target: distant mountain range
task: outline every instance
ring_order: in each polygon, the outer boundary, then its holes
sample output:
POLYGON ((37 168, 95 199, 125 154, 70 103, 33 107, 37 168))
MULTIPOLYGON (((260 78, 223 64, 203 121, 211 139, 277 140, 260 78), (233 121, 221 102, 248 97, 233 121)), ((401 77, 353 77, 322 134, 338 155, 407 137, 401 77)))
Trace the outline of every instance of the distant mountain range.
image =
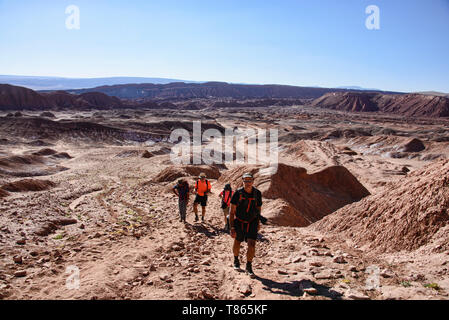
POLYGON ((107 85, 132 84, 150 83, 159 84, 164 84, 178 82, 195 83, 195 81, 190 81, 174 79, 160 78, 132 77, 115 77, 93 78, 75 78, 53 77, 30 76, 0 75, 0 83, 15 85, 24 87, 35 90, 60 90, 77 89, 90 88, 107 85))
POLYGON ((438 92, 434 91, 427 91, 423 92, 415 92, 419 94, 429 95, 438 96, 449 97, 449 93, 438 92))
MULTIPOLYGON (((112 77, 90 78, 75 78, 59 77, 37 76, 0 75, 0 83, 8 84, 25 87, 31 89, 39 91, 73 90, 78 89, 87 89, 105 86, 137 84, 166 84, 179 82, 188 83, 205 83, 208 81, 195 81, 175 79, 166 78, 144 77, 112 77)), ((370 88, 363 88, 359 86, 341 86, 334 89, 340 89, 366 91, 376 91, 381 92, 382 90, 370 88)), ((309 86, 309 88, 330 89, 328 88, 314 86, 309 86)), ((246 83, 231 83, 237 85, 251 85, 246 83)))
POLYGON ((273 107, 291 105, 302 105, 307 104, 315 107, 354 112, 378 112, 417 117, 449 117, 449 98, 441 95, 371 91, 288 86, 284 85, 244 85, 219 82, 191 83, 177 82, 166 84, 132 84, 103 86, 87 89, 74 89, 66 91, 42 91, 38 92, 27 88, 5 84, 0 84, 0 110, 37 110, 41 111, 67 109, 118 109, 129 108, 142 109, 146 108, 183 109, 223 108, 248 107, 273 107))
POLYGON ((358 86, 340 86, 336 88, 341 89, 356 90, 365 91, 381 91, 383 90, 372 88, 365 88, 358 86))
POLYGON ((286 85, 261 85, 233 84, 222 82, 188 83, 179 82, 166 84, 154 84, 150 83, 142 84, 129 84, 104 86, 86 89, 66 90, 72 94, 80 94, 90 92, 100 92, 109 96, 114 96, 123 99, 137 99, 141 100, 156 99, 181 99, 204 98, 224 98, 241 99, 268 98, 301 99, 314 99, 319 97, 326 93, 330 92, 347 91, 343 89, 338 89, 290 86, 286 85))

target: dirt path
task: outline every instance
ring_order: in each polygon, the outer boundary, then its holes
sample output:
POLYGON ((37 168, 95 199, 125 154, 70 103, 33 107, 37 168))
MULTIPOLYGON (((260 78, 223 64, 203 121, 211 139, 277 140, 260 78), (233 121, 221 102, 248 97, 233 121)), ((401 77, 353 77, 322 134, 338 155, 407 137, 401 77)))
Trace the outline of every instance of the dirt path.
MULTIPOLYGON (((85 171, 72 170, 73 184, 78 185, 97 183, 103 190, 74 197, 67 205, 71 209, 71 214, 80 218, 78 225, 63 227, 68 236, 55 241, 55 233, 48 236, 46 242, 39 246, 27 243, 25 249, 4 249, 1 257, 6 263, 0 269, 0 297, 7 299, 316 299, 381 299, 386 297, 438 299, 447 299, 447 291, 423 287, 424 280, 411 281, 409 286, 400 285, 408 269, 362 252, 352 244, 303 228, 262 226, 253 266, 257 278, 251 279, 247 274, 232 269, 232 238, 222 230, 224 225, 216 181, 211 180, 214 194, 209 197, 205 223, 195 223, 191 202, 188 209, 186 225, 179 221, 177 198, 168 191, 171 184, 151 184, 151 178, 161 170, 160 162, 144 162, 140 159, 111 161, 106 170, 101 162, 96 168, 93 164, 85 171), (378 279, 381 288, 369 289, 372 265, 379 269, 378 279), (13 263, 13 255, 20 252, 24 259, 23 263, 13 263), (79 288, 73 281, 79 270, 79 288), (26 270, 25 276, 14 276, 20 270, 26 270)), ((246 244, 242 244, 240 261, 244 268, 246 260, 246 244)))

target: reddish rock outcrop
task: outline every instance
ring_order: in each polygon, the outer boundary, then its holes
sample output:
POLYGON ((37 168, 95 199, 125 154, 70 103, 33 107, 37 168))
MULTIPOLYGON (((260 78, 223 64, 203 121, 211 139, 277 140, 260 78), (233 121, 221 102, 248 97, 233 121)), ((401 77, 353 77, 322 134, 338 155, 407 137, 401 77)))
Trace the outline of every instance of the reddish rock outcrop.
POLYGON ((443 244, 443 249, 449 247, 449 233, 447 232, 449 217, 449 161, 442 160, 424 168, 413 172, 399 182, 388 185, 384 191, 366 198, 357 203, 345 207, 314 224, 312 228, 326 232, 333 232, 350 238, 359 245, 364 245, 377 252, 388 252, 404 250, 414 250, 432 241, 436 241, 443 244))
POLYGON ((413 138, 404 145, 400 150, 402 152, 419 152, 425 150, 425 146, 421 140, 414 138, 413 138))
POLYGON ((363 112, 377 112, 390 113, 413 117, 449 117, 449 97, 418 94, 387 94, 372 92, 332 92, 326 94, 312 102, 312 106, 344 111, 363 112))
POLYGON ((308 174, 304 168, 290 166, 280 163, 275 175, 267 176, 261 174, 262 167, 254 166, 236 168, 225 173, 219 179, 220 184, 231 183, 234 189, 242 186, 241 176, 245 172, 252 172, 255 178, 255 186, 261 191, 264 198, 275 200, 275 204, 271 203, 264 207, 263 213, 272 223, 287 226, 306 226, 321 219, 327 215, 348 204, 361 199, 370 194, 367 190, 346 168, 339 166, 329 167, 319 172, 308 174))
POLYGON ((313 101, 312 105, 314 106, 343 111, 362 112, 374 112, 379 111, 379 108, 373 99, 377 94, 376 93, 356 92, 331 92, 333 93, 328 93, 317 99, 313 101))
POLYGON ((0 84, 0 109, 7 110, 20 110, 24 109, 39 110, 46 107, 54 107, 46 98, 42 96, 38 93, 30 89, 22 87, 14 86, 6 84, 0 84))
POLYGON ((205 172, 207 179, 217 179, 220 177, 220 173, 218 167, 214 166, 204 165, 186 165, 182 166, 172 166, 168 167, 159 173, 153 180, 155 182, 171 182, 181 177, 198 177, 200 173, 205 172))
POLYGON ((2 186, 1 189, 11 192, 15 192, 36 191, 41 191, 49 189, 57 185, 53 182, 48 180, 26 179, 22 179, 24 180, 21 180, 9 183, 2 186))

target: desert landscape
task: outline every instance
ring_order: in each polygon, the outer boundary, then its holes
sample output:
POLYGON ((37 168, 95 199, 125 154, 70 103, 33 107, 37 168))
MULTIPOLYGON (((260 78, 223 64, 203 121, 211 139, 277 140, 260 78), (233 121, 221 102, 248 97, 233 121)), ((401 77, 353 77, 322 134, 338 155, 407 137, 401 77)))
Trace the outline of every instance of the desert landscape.
MULTIPOLYGON (((125 299, 340 300, 448 300, 449 293, 449 98, 441 95, 354 91, 340 89, 231 85, 221 83, 183 84, 129 85, 100 87, 87 90, 48 91, 42 92, 6 84, 0 86, 0 299, 125 299), (194 121, 201 121, 201 130, 214 129, 223 132, 230 128, 277 129, 279 164, 276 173, 270 176, 260 174, 265 165, 228 163, 191 165, 174 164, 169 157, 175 142, 170 140, 171 131, 180 128, 192 133, 194 121), (256 187, 263 192, 262 212, 269 224, 261 226, 253 266, 256 278, 233 269, 232 238, 224 229, 219 194, 226 183, 231 183, 234 190, 242 186, 241 176, 245 172, 254 173, 256 187), (200 172, 205 172, 212 185, 205 222, 194 222, 193 193, 187 211, 187 223, 180 222, 177 199, 171 189, 180 177, 187 178, 191 188, 200 172), (75 267, 79 272, 80 287, 75 289, 67 285, 75 267)), ((245 262, 246 245, 242 245, 241 261, 245 262)))

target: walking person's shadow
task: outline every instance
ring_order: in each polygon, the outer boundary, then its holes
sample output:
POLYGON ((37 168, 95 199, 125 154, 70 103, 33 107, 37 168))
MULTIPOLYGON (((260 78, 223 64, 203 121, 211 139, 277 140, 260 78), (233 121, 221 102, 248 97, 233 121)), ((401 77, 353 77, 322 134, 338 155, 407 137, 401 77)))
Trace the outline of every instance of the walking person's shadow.
POLYGON ((193 231, 200 233, 202 233, 208 237, 208 238, 212 238, 216 237, 220 234, 220 230, 214 226, 212 225, 200 223, 196 223, 192 224, 186 224, 186 228, 188 228, 193 231))
POLYGON ((329 298, 333 300, 341 300, 341 293, 337 292, 326 286, 318 284, 312 281, 308 280, 298 280, 284 282, 280 282, 276 281, 256 275, 253 279, 260 281, 264 285, 263 289, 270 292, 274 294, 286 295, 296 297, 301 297, 304 293, 304 289, 309 288, 313 288, 317 289, 317 293, 312 296, 323 296, 329 298))

